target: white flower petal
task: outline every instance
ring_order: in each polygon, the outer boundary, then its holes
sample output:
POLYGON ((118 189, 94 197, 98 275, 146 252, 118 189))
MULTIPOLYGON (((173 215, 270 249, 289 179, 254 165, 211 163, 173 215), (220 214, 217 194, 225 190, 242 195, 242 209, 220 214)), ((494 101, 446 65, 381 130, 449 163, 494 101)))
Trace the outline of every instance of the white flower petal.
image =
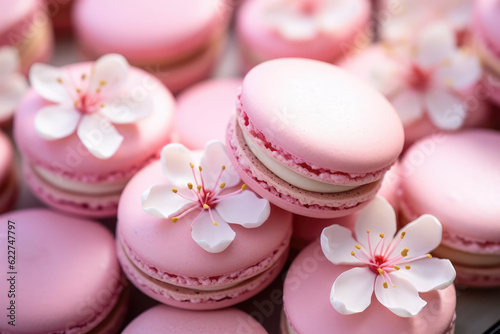
POLYGON ((90 153, 99 159, 108 159, 113 156, 120 146, 124 138, 120 135, 116 129, 107 119, 96 113, 89 115, 84 115, 81 120, 77 130, 77 133, 84 146, 88 149, 90 153))
POLYGON ((29 80, 32 86, 40 96, 49 101, 67 104, 71 104, 72 102, 68 90, 70 86, 70 76, 64 71, 56 67, 40 63, 36 63, 31 66, 29 73, 29 80))
POLYGON ((330 301, 333 307, 340 313, 346 315, 362 312, 370 305, 373 292, 375 279, 376 275, 367 267, 361 268, 354 268, 347 271, 338 276, 332 287, 330 297, 330 301))
POLYGON ((378 274, 375 284, 375 294, 380 303, 397 315, 401 317, 410 317, 419 313, 420 311, 426 304, 424 300, 420 298, 417 290, 410 282, 403 278, 394 275, 390 275, 391 281, 396 287, 389 285, 387 289, 382 286, 384 281, 382 276, 378 274))
POLYGON ((334 264, 354 264, 358 265, 362 263, 351 255, 351 251, 355 250, 354 246, 358 243, 352 236, 352 232, 348 229, 339 225, 332 225, 323 229, 321 236, 321 247, 326 258, 334 264))
POLYGON ((454 32, 447 24, 439 23, 428 27, 428 28, 423 31, 418 40, 417 53, 417 61, 420 66, 427 68, 439 64, 454 53, 456 49, 456 40, 454 32))
POLYGON ((398 271, 391 274, 404 278, 410 282, 419 292, 425 292, 438 289, 443 289, 452 284, 456 277, 456 273, 454 268, 450 261, 446 259, 430 258, 431 259, 426 258, 410 263, 411 268, 408 270, 402 268, 398 271))
POLYGON ((215 208, 216 210, 223 219, 229 223, 242 225, 243 227, 250 228, 260 227, 268 218, 270 214, 270 203, 265 199, 257 197, 257 195, 251 191, 246 190, 241 193, 236 195, 227 197, 217 204, 215 208))
POLYGON ((405 236, 403 239, 395 249, 392 254, 398 254, 405 248, 409 248, 408 257, 409 259, 427 254, 439 246, 442 236, 442 226, 436 217, 426 214, 421 216, 401 229, 396 237, 399 238, 402 231, 406 232, 405 236))
POLYGON ((76 129, 82 115, 70 105, 48 105, 39 110, 35 116, 34 123, 35 130, 39 136, 47 140, 54 140, 66 137, 72 134, 76 129))
POLYGON ((438 68, 433 79, 437 85, 445 86, 451 89, 465 89, 470 87, 477 83, 480 80, 482 73, 481 65, 479 59, 474 55, 463 52, 457 52, 449 58, 443 65, 438 68))
MULTIPOLYGON (((145 191, 142 197, 142 207, 144 211, 153 216, 161 218, 173 218, 196 204, 192 201, 188 200, 172 192, 173 186, 171 185, 161 184, 163 185, 156 185, 145 191)), ((178 192, 187 197, 192 198, 194 194, 186 189, 179 189, 178 192)))
POLYGON ((164 174, 173 185, 179 187, 186 187, 187 183, 191 182, 196 187, 193 177, 193 172, 190 163, 195 164, 194 158, 189 149, 188 149, 182 144, 173 143, 167 145, 162 149, 161 158, 161 163, 164 174))
POLYGON ((418 92, 414 90, 410 89, 405 89, 392 100, 393 107, 395 108, 401 120, 404 125, 413 123, 418 120, 423 116, 424 112, 424 96, 418 92))
POLYGON ((429 117, 434 125, 438 128, 444 130, 456 130, 462 127, 465 121, 467 113, 466 106, 460 99, 445 91, 436 89, 428 91, 425 97, 426 107, 429 117))
POLYGON ((93 71, 91 75, 89 86, 89 94, 95 94, 98 90, 103 99, 108 99, 117 95, 126 81, 128 72, 130 67, 126 59, 122 56, 118 54, 107 54, 97 59, 93 66, 93 71))
POLYGON ((203 175, 205 184, 207 189, 211 189, 215 186, 215 182, 222 170, 222 166, 225 165, 225 170, 223 171, 218 184, 225 182, 227 188, 235 186, 240 182, 239 176, 230 162, 225 145, 219 141, 211 141, 206 144, 204 153, 199 164, 203 169, 203 175))
POLYGON ((17 70, 19 65, 18 52, 14 47, 8 46, 0 47, 0 79, 4 80, 8 76, 13 73, 17 70))
POLYGON ((236 234, 230 227, 216 212, 212 211, 213 217, 217 224, 217 226, 214 224, 207 210, 206 210, 192 226, 192 237, 198 245, 208 252, 213 253, 218 253, 224 251, 234 239, 236 234))
POLYGON ((99 112, 107 118, 113 123, 118 124, 128 124, 133 123, 150 115, 153 109, 153 104, 151 99, 143 99, 137 102, 131 99, 123 98, 117 98, 110 101, 103 103, 103 107, 99 109, 99 112))
POLYGON ((381 239, 379 234, 384 233, 389 242, 385 241, 386 247, 392 239, 396 231, 396 218, 394 210, 387 200, 381 197, 377 196, 365 207, 358 213, 355 226, 355 235, 359 244, 364 246, 368 250, 368 235, 367 230, 370 230, 369 236, 372 249, 374 248, 381 239))
POLYGON ((20 101, 24 95, 28 88, 27 80, 21 74, 13 73, 0 82, 0 120, 4 120, 10 118, 20 101))

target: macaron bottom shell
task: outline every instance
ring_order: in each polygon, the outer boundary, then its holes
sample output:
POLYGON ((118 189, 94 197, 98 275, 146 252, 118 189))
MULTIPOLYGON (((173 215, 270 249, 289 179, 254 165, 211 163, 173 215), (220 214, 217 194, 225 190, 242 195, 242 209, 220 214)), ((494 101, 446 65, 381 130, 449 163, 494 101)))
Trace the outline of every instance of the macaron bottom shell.
POLYGON ((16 173, 14 167, 10 170, 5 179, 6 180, 0 181, 0 213, 4 213, 13 209, 17 201, 18 187, 18 183, 16 173))

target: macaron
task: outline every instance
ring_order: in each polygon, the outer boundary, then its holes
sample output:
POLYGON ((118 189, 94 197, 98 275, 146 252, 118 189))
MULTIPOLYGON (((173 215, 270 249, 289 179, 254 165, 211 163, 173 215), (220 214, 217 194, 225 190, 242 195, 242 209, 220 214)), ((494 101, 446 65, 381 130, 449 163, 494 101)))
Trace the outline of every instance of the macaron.
POLYGON ((492 0, 480 0, 474 2, 474 10, 473 29, 475 40, 475 50, 479 56, 485 69, 486 73, 484 80, 485 84, 489 90, 488 97, 499 106, 500 104, 500 39, 498 35, 500 12, 500 2, 492 0))
POLYGON ((443 224, 443 239, 440 247, 432 253, 437 256, 449 258, 453 263, 457 271, 457 284, 467 286, 483 287, 500 286, 500 226, 497 221, 500 214, 500 157, 498 153, 498 145, 500 145, 500 134, 492 130, 478 129, 451 134, 430 136, 418 142, 407 151, 402 161, 401 192, 400 204, 403 221, 408 221, 425 212, 436 216, 443 224))
POLYGON ((142 1, 139 8, 136 1, 129 0, 117 2, 113 0, 88 0, 75 3, 73 17, 75 36, 80 50, 85 58, 93 60, 106 53, 119 53, 126 57, 130 63, 148 71, 160 79, 174 93, 210 75, 219 57, 224 46, 226 32, 233 7, 224 0, 205 1, 199 0, 178 1, 174 0, 150 0, 142 1))
POLYGON ((228 127, 227 138, 229 156, 242 180, 257 193, 279 207, 296 214, 317 218, 333 218, 348 215, 357 211, 375 196, 385 173, 394 164, 402 149, 404 140, 403 127, 394 109, 386 99, 374 89, 340 68, 320 61, 295 58, 285 58, 265 62, 255 67, 245 76, 238 99, 236 116, 228 127))
POLYGON ((22 73, 27 74, 31 65, 36 62, 45 62, 49 61, 53 51, 53 35, 50 21, 44 1, 36 0, 23 0, 15 1, 1 0, 0 23, 0 46, 13 46, 18 50, 20 61, 20 69, 22 73))
POLYGON ((142 333, 161 334, 194 333, 217 334, 248 334, 252 333, 259 334, 267 334, 267 331, 254 319, 249 315, 235 308, 230 308, 221 310, 203 311, 191 311, 174 308, 164 305, 158 305, 144 312, 132 321, 124 330, 121 334, 138 334, 142 333))
POLYGON ((4 318, 0 325, 1 333, 117 333, 125 316, 127 303, 127 283, 120 270, 116 255, 113 235, 105 228, 96 222, 74 218, 44 209, 32 209, 10 212, 0 216, 0 225, 2 230, 0 241, 5 248, 7 258, 7 245, 9 253, 9 268, 6 264, 0 287, 5 293, 1 294, 0 300, 4 308, 4 318))
POLYGON ((34 194, 51 207, 74 214, 93 217, 103 217, 116 215, 119 196, 126 183, 139 169, 158 158, 161 148, 170 141, 172 121, 175 105, 173 96, 159 81, 147 72, 130 66, 121 55, 111 54, 100 58, 95 62, 78 63, 60 68, 35 63, 30 72, 31 87, 21 102, 14 118, 14 138, 23 157, 23 169, 26 180, 34 194))
POLYGON ((4 133, 0 131, 0 213, 8 211, 14 207, 16 200, 18 188, 17 179, 14 164, 14 152, 13 147, 8 137, 4 133))
POLYGON ((237 12, 236 29, 239 45, 242 70, 246 72, 256 65, 267 60, 286 57, 297 57, 314 59, 327 62, 335 62, 348 55, 354 50, 361 49, 371 42, 373 35, 371 28, 371 3, 367 0, 348 0, 344 1, 328 0, 300 0, 296 1, 286 0, 257 0, 253 1, 245 1, 237 12))
POLYGON ((439 131, 454 131, 466 128, 491 126, 493 122, 493 114, 488 101, 484 97, 485 89, 482 83, 482 71, 478 57, 471 52, 456 46, 456 38, 450 26, 440 23, 428 26, 414 33, 416 41, 395 46, 379 43, 359 53, 342 63, 341 67, 364 80, 382 93, 391 102, 398 113, 404 126, 406 147, 423 137, 439 131))
POLYGON ((286 261, 291 234, 292 214, 271 205, 242 184, 230 163, 224 145, 220 142, 209 142, 203 152, 192 153, 180 144, 170 144, 163 149, 161 161, 150 164, 133 177, 122 194, 118 210, 117 237, 118 257, 124 271, 132 283, 145 294, 165 304, 184 309, 197 310, 219 309, 233 305, 252 297, 269 285, 278 275, 286 261))
POLYGON ((19 71, 19 54, 16 48, 9 46, 0 46, 0 126, 8 127, 10 125, 14 111, 28 88, 28 84, 26 78, 19 71))
POLYGON ((47 9, 50 15, 51 20, 55 35, 63 38, 67 37, 71 37, 72 31, 71 13, 73 5, 75 1, 73 0, 44 0, 47 4, 47 9))
MULTIPOLYGON (((314 218, 298 215, 293 215, 293 223, 292 248, 300 250, 304 248, 319 237, 323 229, 334 224, 346 227, 351 230, 355 230, 354 229, 357 214, 355 213, 346 216, 328 219, 322 219, 314 218)), ((399 169, 399 165, 397 162, 385 175, 377 195, 384 198, 389 202, 396 212, 398 212, 399 169)))
POLYGON ((444 334, 452 333, 455 319, 456 294, 452 283, 456 273, 449 261, 429 257, 424 254, 438 245, 441 238, 439 221, 429 215, 424 216, 396 234, 396 217, 389 204, 384 200, 377 198, 359 212, 356 223, 354 237, 348 229, 335 224, 324 229, 321 238, 304 249, 292 263, 285 279, 283 292, 284 310, 281 327, 282 333, 291 334, 326 333, 421 333, 444 334))
POLYGON ((224 78, 222 79, 210 79, 196 84, 188 88, 178 95, 177 100, 177 111, 175 117, 175 123, 173 141, 181 143, 190 149, 198 150, 202 150, 207 142, 214 140, 225 141, 226 130, 228 122, 234 114, 236 98, 243 79, 237 78, 224 78))

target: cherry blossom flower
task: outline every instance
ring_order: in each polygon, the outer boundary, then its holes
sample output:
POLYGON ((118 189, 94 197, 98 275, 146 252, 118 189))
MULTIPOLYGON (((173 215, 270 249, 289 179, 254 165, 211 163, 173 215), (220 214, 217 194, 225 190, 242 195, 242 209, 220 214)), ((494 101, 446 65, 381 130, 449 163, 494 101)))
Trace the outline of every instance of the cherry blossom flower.
POLYGON ((0 47, 0 123, 4 122, 10 119, 15 109, 27 90, 28 86, 27 81, 24 76, 17 72, 19 67, 19 62, 17 50, 14 48, 9 46, 0 47))
POLYGON ((279 0, 273 2, 269 7, 266 18, 269 25, 275 29, 284 37, 290 40, 306 40, 311 39, 322 33, 331 34, 336 32, 353 18, 356 13, 358 2, 349 0, 279 0))
POLYGON ((35 129, 40 136, 47 140, 55 140, 64 138, 76 132, 85 147, 89 150, 91 154, 100 159, 107 159, 114 155, 120 146, 124 138, 111 123, 120 124, 134 123, 150 114, 152 108, 146 108, 140 105, 148 99, 141 101, 133 101, 131 96, 122 91, 129 71, 129 64, 123 56, 115 54, 109 54, 101 57, 90 67, 82 71, 60 68, 38 63, 33 65, 30 70, 30 82, 39 95, 45 99, 54 103, 40 109, 35 118, 35 129))
POLYGON ((362 312, 370 305, 373 292, 380 303, 400 317, 416 316, 427 303, 419 297, 419 293, 439 289, 444 289, 454 281, 456 274, 450 260, 433 258, 428 252, 436 248, 441 242, 442 226, 434 216, 424 215, 404 227, 396 233, 396 219, 394 211, 389 203, 381 197, 377 197, 358 213, 355 228, 355 239, 351 236, 351 231, 338 225, 333 225, 324 229, 321 236, 321 247, 328 260, 335 264, 344 264, 356 266, 338 276, 332 286, 330 300, 333 307, 342 314, 350 314, 362 312))
POLYGON ((424 30, 413 47, 390 48, 386 50, 389 57, 387 62, 377 64, 371 69, 370 78, 372 84, 390 100, 397 111, 404 125, 409 124, 423 117, 425 110, 434 125, 439 129, 448 130, 454 130, 460 128, 465 122, 467 111, 466 105, 458 93, 474 86, 481 78, 481 68, 479 59, 468 51, 457 48, 454 35, 449 26, 442 24, 436 24, 424 30))
POLYGON ((235 233, 228 224, 237 224, 247 228, 255 228, 261 226, 268 218, 270 214, 270 205, 267 200, 260 198, 247 188, 245 184, 237 188, 240 183, 240 178, 233 168, 228 158, 225 146, 220 141, 212 141, 207 144, 198 166, 195 166, 196 156, 181 144, 170 144, 164 147, 161 154, 161 165, 169 183, 155 185, 145 191, 142 197, 142 206, 147 213, 157 217, 169 219, 175 223, 182 223, 184 217, 193 212, 198 212, 197 217, 190 221, 192 237, 196 243, 208 252, 215 253, 224 251, 235 238, 235 233))

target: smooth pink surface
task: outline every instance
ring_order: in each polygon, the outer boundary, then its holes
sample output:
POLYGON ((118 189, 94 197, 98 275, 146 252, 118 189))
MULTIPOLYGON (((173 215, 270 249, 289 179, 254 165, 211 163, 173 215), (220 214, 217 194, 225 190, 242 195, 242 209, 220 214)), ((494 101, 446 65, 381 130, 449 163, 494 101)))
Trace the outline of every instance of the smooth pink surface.
POLYGON ((289 58, 265 62, 252 69, 246 76, 243 83, 241 99, 242 108, 254 128, 263 134, 268 142, 307 164, 333 171, 355 174, 373 173, 391 166, 401 152, 404 138, 402 125, 394 109, 382 95, 358 79, 335 66, 312 60, 289 58))
MULTIPOLYGON (((51 141, 41 138, 34 129, 34 118, 40 108, 50 104, 31 89, 24 98, 17 110, 14 121, 14 136, 20 151, 29 162, 69 178, 83 182, 99 182, 123 180, 131 176, 139 169, 157 156, 162 147, 169 142, 175 103, 172 95, 159 81, 149 74, 136 68, 131 68, 128 79, 122 90, 123 94, 145 94, 145 98, 148 103, 147 107, 152 109, 151 114, 133 124, 115 125, 116 129, 125 138, 120 147, 110 159, 103 160, 96 158, 89 153, 75 133, 65 138, 51 141)), ((91 63, 83 63, 67 67, 73 71, 88 69, 91 63)), ((139 95, 142 100, 144 95, 139 95)))
POLYGON ((12 144, 7 136, 0 130, 0 185, 10 173, 12 167, 14 154, 12 144))
MULTIPOLYGON (((95 222, 73 218, 42 209, 34 209, 11 212, 0 216, 0 226, 5 233, 0 235, 0 243, 7 246, 7 220, 15 222, 16 274, 16 327, 9 327, 6 321, 0 322, 0 332, 8 333, 14 329, 18 333, 65 333, 88 332, 102 321, 109 313, 115 304, 124 285, 116 256, 113 237, 109 231, 95 222)), ((1 305, 8 305, 10 301, 6 293, 0 295, 1 305)), ((10 289, 5 278, 0 281, 0 288, 6 292, 10 289)))
POLYGON ((419 141, 406 152, 401 167, 401 206, 403 214, 409 221, 422 214, 431 214, 437 217, 443 225, 443 245, 470 253, 500 254, 500 226, 499 222, 500 212, 500 133, 490 130, 469 130, 454 134, 432 136, 419 141))
POLYGON ((204 81, 193 86, 182 92, 177 99, 178 107, 175 118, 175 134, 173 140, 181 143, 191 149, 203 149, 208 141, 215 140, 225 141, 227 124, 235 112, 237 94, 242 82, 242 79, 232 78, 230 79, 215 79, 204 81))
MULTIPOLYGON (((254 65, 265 60, 286 57, 297 57, 314 59, 328 62, 332 62, 339 58, 347 55, 350 50, 357 46, 355 37, 362 32, 366 34, 364 38, 369 38, 372 32, 369 26, 371 11, 371 3, 366 0, 354 0, 358 5, 354 17, 332 34, 319 33, 314 39, 295 41, 284 38, 275 28, 269 26, 266 11, 280 3, 287 3, 280 0, 254 0, 244 2, 238 12, 236 28, 244 57, 251 59, 250 63, 254 65)), ((289 1, 290 7, 293 1, 289 1)))
POLYGON ((333 284, 338 275, 353 267, 333 265, 325 257, 317 240, 303 250, 290 266, 284 285, 284 309, 292 328, 299 334, 334 333, 402 333, 415 334, 419 333, 434 334, 440 334, 449 333, 450 327, 454 318, 456 302, 455 290, 453 285, 443 290, 434 291, 419 294, 421 298, 427 301, 426 307, 416 316, 407 318, 397 316, 379 303, 373 294, 370 306, 362 313, 347 315, 343 315, 337 312, 330 303, 330 292, 333 284))
POLYGON ((88 0, 78 1, 75 5, 73 14, 74 26, 79 43, 85 47, 91 48, 96 55, 113 52, 122 54, 132 62, 158 62, 185 55, 207 45, 213 37, 223 31, 232 8, 223 0, 206 1, 202 0, 185 0, 181 1, 171 0, 146 0, 141 2, 139 8, 136 0, 125 0, 118 2, 111 0, 88 0))
POLYGON ((193 283, 189 280, 183 284, 195 284, 200 280, 210 278, 215 281, 233 273, 249 268, 269 257, 283 245, 287 247, 291 233, 291 214, 276 207, 271 207, 271 217, 259 228, 248 229, 234 224, 230 227, 235 231, 236 237, 226 250, 220 253, 210 253, 201 248, 191 237, 190 222, 198 215, 196 211, 182 218, 174 224, 171 220, 158 218, 152 216, 143 211, 141 201, 141 194, 152 185, 167 183, 165 176, 163 176, 159 162, 155 162, 142 170, 131 180, 122 194, 118 210, 118 218, 117 233, 133 251, 142 263, 154 267, 150 274, 155 274, 156 270, 179 276, 191 278, 193 283))
POLYGON ((500 37, 498 33, 500 30, 500 2, 496 0, 478 0, 474 2, 474 24, 475 32, 489 49, 491 53, 497 57, 500 63, 500 37))
MULTIPOLYGON (((379 43, 361 51, 352 57, 344 61, 340 66, 364 81, 370 83, 370 77, 378 64, 393 64, 398 62, 394 58, 389 56, 386 50, 379 43)), ((465 122, 462 128, 479 127, 492 126, 492 111, 485 98, 483 97, 485 93, 485 88, 479 83, 470 88, 461 91, 456 95, 463 99, 469 107, 465 122)), ((444 131, 434 127, 425 110, 424 116, 420 119, 408 124, 404 125, 405 137, 405 147, 407 147, 421 138, 439 131, 444 131)))
POLYGON ((0 12, 0 45, 8 44, 11 45, 15 43, 18 39, 23 37, 23 33, 25 33, 31 24, 32 16, 41 5, 41 0, 21 0, 15 1, 3 0, 1 3, 2 10, 0 12))
POLYGON ((144 333, 157 334, 175 334, 179 333, 202 334, 225 334, 244 333, 267 334, 264 328, 254 319, 249 315, 237 309, 233 308, 215 311, 206 311, 202 312, 181 310, 163 305, 158 305, 144 312, 130 323, 121 334, 140 334, 144 333))

